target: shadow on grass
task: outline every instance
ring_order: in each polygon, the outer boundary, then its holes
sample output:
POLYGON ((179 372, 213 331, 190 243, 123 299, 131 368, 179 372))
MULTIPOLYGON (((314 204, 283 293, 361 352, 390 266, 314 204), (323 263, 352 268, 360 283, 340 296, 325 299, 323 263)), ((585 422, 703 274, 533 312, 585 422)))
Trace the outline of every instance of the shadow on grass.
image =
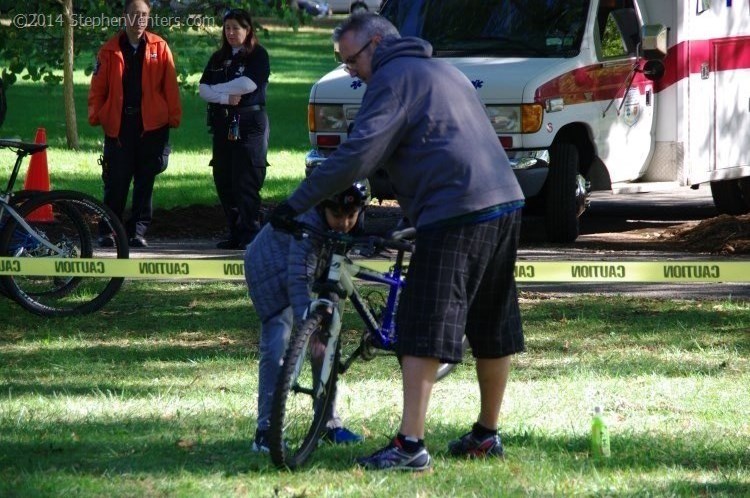
POLYGON ((654 488, 653 496, 669 496, 673 495, 686 496, 732 496, 736 497, 745 496, 750 496, 750 484, 730 479, 720 482, 707 482, 678 480, 668 485, 654 488))
POLYGON ((560 352, 590 354, 606 354, 606 351, 594 349, 598 343, 606 342, 613 348, 637 348, 647 350, 655 350, 671 347, 686 351, 703 351, 707 345, 735 349, 740 353, 750 353, 750 336, 747 332, 750 326, 750 317, 747 313, 746 305, 727 304, 725 309, 717 309, 714 303, 700 303, 666 299, 626 298, 615 299, 591 296, 581 299, 572 298, 559 301, 536 301, 522 308, 522 320, 529 339, 534 342, 535 349, 542 352, 560 352), (698 343, 698 337, 709 343, 705 344, 698 343))
MULTIPOLYGON (((250 452, 252 419, 234 420, 235 426, 223 430, 201 420, 181 417, 170 421, 137 419, 112 422, 34 424, 38 435, 33 442, 7 442, 0 450, 0 475, 10 476, 23 475, 32 480, 37 473, 58 472, 93 476, 135 474, 165 474, 183 472, 198 474, 219 472, 226 476, 274 471, 269 457, 250 452), (213 434, 226 434, 225 440, 218 440, 213 434)), ((612 442, 613 457, 605 461, 594 461, 587 457, 588 438, 579 437, 515 434, 505 436, 506 453, 511 461, 523 453, 530 453, 554 466, 558 475, 589 473, 605 474, 607 470, 632 471, 643 473, 664 468, 719 472, 723 474, 744 470, 749 453, 739 445, 710 447, 705 441, 685 440, 665 440, 641 435, 621 436, 612 442)), ((352 469, 355 457, 368 454, 377 449, 386 441, 373 438, 362 445, 346 447, 321 446, 298 473, 313 473, 319 469, 342 471, 352 469)), ((447 442, 460 435, 463 428, 445 425, 430 430, 428 444, 437 467, 448 465, 455 461, 445 451, 447 442)), ((750 484, 728 480, 724 484, 716 483, 717 490, 750 491, 750 484)), ((664 487, 669 490, 687 485, 689 489, 701 489, 705 484, 679 481, 664 487)))
MULTIPOLYGON (((0 301, 0 311, 5 318, 0 340, 4 361, 3 371, 17 375, 52 364, 78 369, 83 367, 95 369, 115 364, 127 369, 149 362, 184 362, 226 360, 235 361, 256 361, 260 325, 242 283, 161 283, 130 281, 103 311, 86 316, 61 319, 46 319, 24 313, 8 300, 0 301)), ((576 310, 577 304, 541 302, 523 308, 528 351, 516 365, 517 374, 524 379, 548 379, 568 371, 572 365, 614 377, 639 376, 645 373, 674 377, 731 373, 741 359, 750 355, 747 313, 742 310, 719 312, 709 307, 682 309, 682 305, 634 299, 605 300, 589 299, 585 307, 576 310), (577 318, 567 321, 560 318, 560 306, 568 307, 577 318)), ((371 379, 391 378, 391 361, 378 359, 366 368, 371 379)), ((358 328, 356 316, 349 307, 344 318, 347 328, 358 328)), ((32 390, 56 391, 60 386, 50 390, 37 385, 32 390)))

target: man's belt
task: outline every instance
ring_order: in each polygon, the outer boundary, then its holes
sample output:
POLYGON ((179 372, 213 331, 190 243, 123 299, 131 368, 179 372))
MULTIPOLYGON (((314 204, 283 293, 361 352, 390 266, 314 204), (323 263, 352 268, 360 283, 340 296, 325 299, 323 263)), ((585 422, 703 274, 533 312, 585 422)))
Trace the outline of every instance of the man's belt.
POLYGON ((254 105, 238 107, 237 109, 240 111, 259 111, 264 110, 265 106, 260 104, 256 104, 254 105))
POLYGON ((123 106, 123 114, 126 115, 135 115, 140 114, 141 110, 140 107, 127 106, 123 106))
POLYGON ((261 111, 265 109, 265 105, 255 104, 254 105, 244 106, 230 106, 222 107, 221 114, 225 117, 229 117, 237 112, 250 112, 261 111))

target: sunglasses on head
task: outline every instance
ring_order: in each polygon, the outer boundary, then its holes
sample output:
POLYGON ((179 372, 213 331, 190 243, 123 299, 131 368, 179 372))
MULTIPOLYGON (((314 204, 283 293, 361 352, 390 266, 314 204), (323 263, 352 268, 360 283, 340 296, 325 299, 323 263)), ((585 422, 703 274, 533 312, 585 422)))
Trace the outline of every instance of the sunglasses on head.
POLYGON ((229 9, 225 11, 223 16, 223 20, 227 20, 227 18, 232 17, 239 17, 245 19, 249 16, 248 15, 245 10, 239 9, 229 9))

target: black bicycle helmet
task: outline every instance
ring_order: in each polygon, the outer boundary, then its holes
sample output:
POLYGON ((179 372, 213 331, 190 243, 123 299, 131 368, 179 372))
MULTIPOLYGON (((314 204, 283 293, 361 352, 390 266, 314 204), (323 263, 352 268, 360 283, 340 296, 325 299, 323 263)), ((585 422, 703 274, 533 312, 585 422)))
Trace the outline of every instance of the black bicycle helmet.
POLYGON ((334 209, 347 210, 364 207, 368 205, 371 197, 368 179, 355 181, 349 188, 328 198, 321 203, 321 207, 328 207, 334 209))

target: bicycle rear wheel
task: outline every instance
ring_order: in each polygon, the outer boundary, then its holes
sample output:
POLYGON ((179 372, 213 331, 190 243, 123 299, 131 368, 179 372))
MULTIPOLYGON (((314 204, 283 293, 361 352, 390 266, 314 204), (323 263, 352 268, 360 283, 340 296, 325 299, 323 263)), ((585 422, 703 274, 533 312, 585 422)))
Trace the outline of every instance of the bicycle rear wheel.
POLYGON ((294 469, 302 465, 316 448, 332 409, 332 404, 335 397, 340 352, 338 344, 327 344, 332 340, 328 332, 329 321, 327 315, 321 312, 313 312, 292 336, 284 360, 273 399, 269 437, 269 446, 271 459, 277 466, 294 469), (335 354, 327 372, 322 371, 323 359, 327 346, 335 348, 335 354))
MULTIPOLYGON (((66 258, 80 260, 94 258, 128 258, 127 236, 124 227, 113 213, 96 199, 83 193, 72 191, 54 191, 47 193, 34 195, 17 208, 17 214, 30 226, 31 232, 13 217, 8 217, 0 234, 0 256, 35 258, 66 258), (98 233, 111 233, 114 241, 113 248, 94 248, 94 241, 98 233)), ((0 277, 0 282, 9 296, 28 311, 42 316, 57 317, 90 313, 99 309, 112 299, 125 279, 105 276, 101 262, 92 261, 73 264, 62 261, 54 265, 62 274, 53 276, 25 275, 8 275, 0 277), (85 273, 81 276, 65 275, 72 270, 85 273)))

